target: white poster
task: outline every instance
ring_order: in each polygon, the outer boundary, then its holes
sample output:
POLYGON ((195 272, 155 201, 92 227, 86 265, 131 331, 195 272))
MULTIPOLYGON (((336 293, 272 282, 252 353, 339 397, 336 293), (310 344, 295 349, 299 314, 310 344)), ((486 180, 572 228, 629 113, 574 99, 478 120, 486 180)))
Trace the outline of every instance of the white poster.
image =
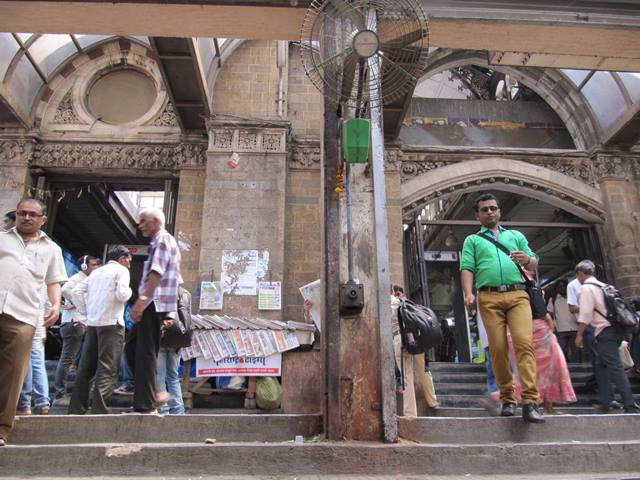
POLYGON ((224 250, 222 254, 221 267, 221 282, 224 293, 232 295, 257 295, 257 282, 258 250, 224 250))
POLYGON ((223 310, 223 292, 221 286, 221 282, 203 281, 201 283, 200 302, 199 306, 200 310, 223 310))
POLYGON ((212 359, 205 359, 199 356, 196 360, 196 376, 200 377, 223 376, 232 376, 236 375, 245 376, 281 376, 281 363, 282 357, 280 353, 264 357, 226 358, 216 362, 212 359))
POLYGON ((281 282, 259 282, 258 293, 258 310, 281 310, 281 282))

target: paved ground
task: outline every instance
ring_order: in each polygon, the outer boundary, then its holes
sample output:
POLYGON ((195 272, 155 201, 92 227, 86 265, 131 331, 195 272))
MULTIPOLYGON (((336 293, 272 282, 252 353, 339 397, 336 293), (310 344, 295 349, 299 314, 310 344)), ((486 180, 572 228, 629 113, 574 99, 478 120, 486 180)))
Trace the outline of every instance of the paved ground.
MULTIPOLYGON (((304 476, 182 476, 164 476, 144 477, 136 476, 135 480, 515 480, 513 475, 493 475, 489 476, 469 474, 465 475, 439 476, 426 476, 404 475, 392 476, 332 475, 322 476, 318 475, 304 476)), ((516 480, 640 480, 640 472, 634 473, 628 473, 591 474, 587 473, 566 475, 518 475, 516 480)), ((49 480, 57 477, 3 477, 0 473, 0 477, 4 480, 49 480)), ((133 477, 98 477, 92 477, 92 480, 132 480, 133 477)), ((85 480, 87 477, 65 477, 65 480, 85 480)))

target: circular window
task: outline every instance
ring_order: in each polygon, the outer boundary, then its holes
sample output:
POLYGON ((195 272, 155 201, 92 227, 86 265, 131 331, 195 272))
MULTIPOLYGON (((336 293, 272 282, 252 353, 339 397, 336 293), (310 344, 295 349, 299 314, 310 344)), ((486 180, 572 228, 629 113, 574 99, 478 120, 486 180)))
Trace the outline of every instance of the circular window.
POLYGON ((107 73, 93 83, 88 94, 88 107, 95 117, 103 122, 111 124, 124 124, 135 120, 146 114, 155 101, 157 94, 153 80, 138 71, 131 69, 121 69, 107 73))

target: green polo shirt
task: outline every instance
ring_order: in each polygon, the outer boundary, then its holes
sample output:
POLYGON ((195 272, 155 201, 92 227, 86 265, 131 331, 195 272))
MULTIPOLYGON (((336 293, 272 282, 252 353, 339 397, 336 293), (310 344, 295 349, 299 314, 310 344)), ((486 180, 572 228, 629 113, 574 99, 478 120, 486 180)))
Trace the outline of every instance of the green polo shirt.
MULTIPOLYGON (((524 283, 522 276, 516 265, 509 256, 489 241, 479 237, 475 234, 467 237, 464 242, 460 270, 467 270, 473 272, 475 276, 475 284, 476 288, 524 283)), ((531 250, 525 237, 521 232, 514 230, 508 230, 500 226, 498 241, 510 251, 519 250, 537 259, 537 255, 531 250)), ((483 226, 478 233, 492 235, 491 231, 483 226)))

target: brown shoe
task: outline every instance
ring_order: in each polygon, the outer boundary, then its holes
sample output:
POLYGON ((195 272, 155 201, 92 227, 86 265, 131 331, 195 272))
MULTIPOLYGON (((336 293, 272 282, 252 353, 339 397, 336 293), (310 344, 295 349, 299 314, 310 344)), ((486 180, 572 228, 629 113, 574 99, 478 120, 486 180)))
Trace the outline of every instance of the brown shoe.
POLYGON ((50 407, 48 406, 44 406, 34 410, 34 414, 39 415, 48 415, 50 410, 50 407))
POLYGON ((25 409, 17 409, 16 412, 16 416, 27 416, 31 415, 32 411, 28 408, 25 409))

